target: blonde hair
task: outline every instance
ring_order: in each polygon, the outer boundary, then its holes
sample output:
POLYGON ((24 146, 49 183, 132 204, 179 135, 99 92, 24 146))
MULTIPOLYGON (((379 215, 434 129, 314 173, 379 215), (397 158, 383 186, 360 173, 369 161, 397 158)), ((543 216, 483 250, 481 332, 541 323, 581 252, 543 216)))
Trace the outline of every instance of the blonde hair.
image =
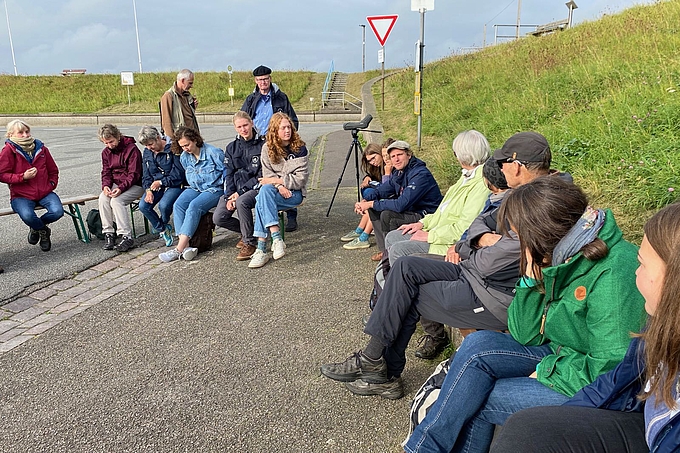
POLYGON ((23 130, 30 132, 31 128, 27 123, 18 119, 10 121, 7 125, 7 130, 5 136, 6 138, 10 138, 14 134, 23 130))

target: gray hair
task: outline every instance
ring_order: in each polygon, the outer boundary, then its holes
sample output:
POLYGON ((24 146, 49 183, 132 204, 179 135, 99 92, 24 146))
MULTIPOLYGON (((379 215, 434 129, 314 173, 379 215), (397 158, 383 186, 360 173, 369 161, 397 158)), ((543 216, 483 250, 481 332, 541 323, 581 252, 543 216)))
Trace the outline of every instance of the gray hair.
POLYGON ((150 143, 162 138, 161 134, 159 132, 155 127, 146 125, 141 128, 141 129, 138 135, 138 141, 143 145, 150 143))
POLYGON ((485 163, 490 158, 490 146, 484 135, 475 130, 468 130, 458 134, 453 141, 452 148, 457 158, 461 164, 469 166, 477 166, 485 163))
POLYGON ((176 81, 185 80, 194 76, 193 72, 188 69, 183 69, 177 74, 176 81))
POLYGON ((25 122, 17 119, 10 121, 7 125, 5 137, 10 138, 13 134, 22 130, 26 130, 30 133, 30 126, 25 122))
POLYGON ((105 124, 99 128, 98 132, 98 136, 100 140, 112 138, 120 139, 122 135, 119 130, 115 125, 109 124, 105 124))

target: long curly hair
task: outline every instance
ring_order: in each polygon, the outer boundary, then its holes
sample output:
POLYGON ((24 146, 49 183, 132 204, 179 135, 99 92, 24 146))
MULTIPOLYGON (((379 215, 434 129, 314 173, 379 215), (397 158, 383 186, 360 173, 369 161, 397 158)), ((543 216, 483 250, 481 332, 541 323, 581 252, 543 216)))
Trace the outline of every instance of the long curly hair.
POLYGON ((640 399, 645 400, 653 396, 658 402, 662 400, 669 409, 677 406, 674 395, 676 377, 680 371, 680 281, 677 277, 680 273, 680 202, 667 206, 658 212, 645 224, 644 233, 650 245, 666 265, 665 274, 658 305, 653 316, 651 316, 646 331, 640 335, 644 340, 645 356, 645 374, 650 383, 649 391, 640 393, 640 399))
POLYGON ((272 115, 266 137, 266 142, 268 150, 268 157, 272 163, 278 163, 286 159, 289 153, 298 151, 306 144, 300 137, 293 122, 287 114, 281 112, 277 112, 272 115), (283 120, 287 120, 291 124, 292 133, 289 145, 284 147, 278 133, 280 125, 283 120))
POLYGON ((171 148, 174 154, 178 155, 181 154, 182 150, 181 146, 179 145, 179 141, 181 138, 185 138, 190 141, 194 142, 199 149, 204 146, 204 141, 200 133, 191 128, 183 126, 180 126, 174 134, 175 140, 171 143, 171 148))

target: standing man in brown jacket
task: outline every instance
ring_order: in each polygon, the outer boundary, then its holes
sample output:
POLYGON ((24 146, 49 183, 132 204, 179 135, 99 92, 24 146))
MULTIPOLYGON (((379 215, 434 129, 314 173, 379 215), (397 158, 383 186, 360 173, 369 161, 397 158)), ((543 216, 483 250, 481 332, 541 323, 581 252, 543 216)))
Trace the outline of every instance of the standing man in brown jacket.
POLYGON ((174 140, 174 132, 181 126, 189 127, 199 133, 199 127, 196 118, 195 112, 198 103, 196 98, 188 91, 192 88, 194 81, 194 75, 189 69, 182 69, 177 75, 176 81, 171 88, 164 93, 160 101, 161 119, 161 125, 164 133, 174 140))

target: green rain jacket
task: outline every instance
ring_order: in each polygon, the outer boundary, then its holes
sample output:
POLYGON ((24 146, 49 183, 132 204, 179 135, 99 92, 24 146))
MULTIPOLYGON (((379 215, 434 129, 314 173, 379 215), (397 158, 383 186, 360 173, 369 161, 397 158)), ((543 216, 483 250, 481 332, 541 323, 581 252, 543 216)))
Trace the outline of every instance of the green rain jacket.
POLYGON ((579 253, 563 264, 543 269, 545 295, 534 288, 521 285, 522 279, 516 288, 516 294, 508 310, 508 323, 511 334, 519 342, 525 345, 550 344, 552 353, 542 359, 537 368, 537 378, 542 384, 570 397, 583 387, 591 383, 600 375, 614 368, 623 358, 631 339, 630 332, 639 332, 645 321, 644 300, 635 285, 638 247, 624 240, 611 211, 607 209, 605 222, 598 235, 608 246, 609 254, 599 261, 589 261, 579 253))

